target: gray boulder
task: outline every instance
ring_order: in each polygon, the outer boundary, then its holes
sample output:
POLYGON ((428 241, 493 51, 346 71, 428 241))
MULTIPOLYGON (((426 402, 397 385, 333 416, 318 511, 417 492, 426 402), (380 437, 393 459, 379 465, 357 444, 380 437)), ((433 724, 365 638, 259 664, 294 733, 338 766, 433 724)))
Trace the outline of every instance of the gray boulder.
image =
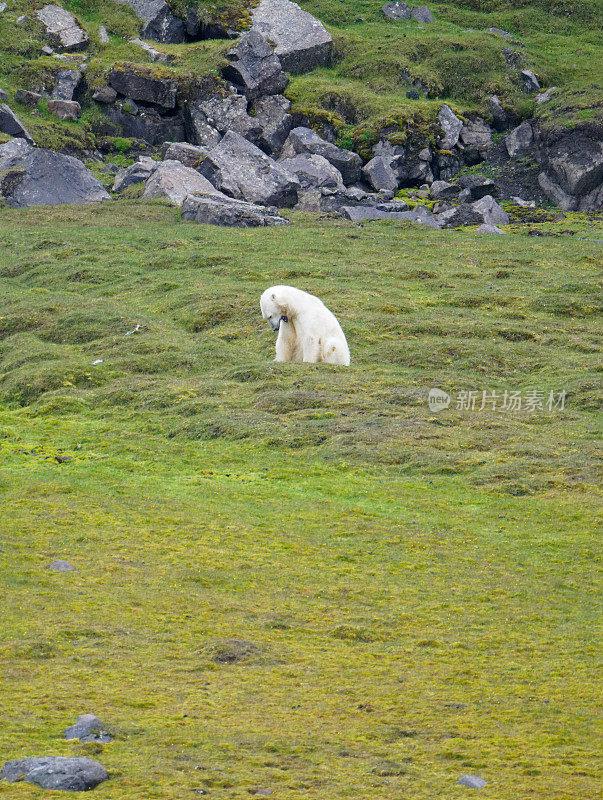
POLYGON ((185 140, 185 130, 184 121, 181 114, 168 114, 162 115, 157 108, 149 107, 136 108, 132 101, 125 101, 120 108, 116 105, 104 105, 104 113, 111 121, 120 128, 123 136, 141 139, 153 145, 158 145, 168 140, 173 141, 185 140))
POLYGON ((286 141, 281 154, 282 159, 305 153, 321 155, 337 168, 342 175, 345 185, 350 185, 358 182, 361 176, 362 160, 357 154, 340 148, 335 145, 324 140, 310 128, 298 127, 292 130, 286 141))
POLYGON ((52 97, 59 100, 72 101, 81 80, 81 73, 77 70, 66 69, 58 72, 56 76, 52 97))
POLYGON ((224 198, 223 194, 219 191, 202 175, 196 170, 183 164, 179 161, 169 160, 159 163, 148 180, 143 195, 144 199, 164 198, 176 206, 181 206, 188 195, 194 194, 224 198))
POLYGON ((257 147, 234 131, 229 131, 215 148, 211 150, 198 169, 217 189, 237 199, 243 199, 253 203, 283 207, 292 207, 297 201, 297 192, 300 187, 298 179, 286 170, 257 147))
POLYGON ((497 131, 502 131, 508 129, 513 123, 513 116, 504 109, 497 95, 492 95, 488 101, 488 105, 493 121, 494 126, 497 131))
POLYGON ((48 111, 62 120, 67 120, 76 121, 81 116, 82 110, 80 104, 75 101, 53 99, 48 101, 48 111))
POLYGON ((571 195, 581 196, 593 191, 603 180, 603 141, 594 139, 579 133, 572 133, 554 144, 547 152, 547 170, 558 183, 564 191, 571 195))
POLYGON ((280 61, 262 35, 256 30, 252 30, 241 38, 232 50, 226 55, 230 62, 223 70, 224 77, 231 81, 249 98, 253 99, 261 96, 282 94, 290 80, 283 70, 280 61))
POLYGON ((76 567, 73 566, 65 560, 59 559, 52 562, 48 565, 48 569, 60 572, 66 572, 77 571, 76 567))
POLYGON ((502 230, 495 225, 488 223, 484 223, 477 228, 477 233, 488 234, 504 235, 507 233, 502 230))
POLYGON ((45 789, 52 790, 77 791, 89 791, 108 779, 109 775, 102 765, 95 761, 87 758, 51 757, 34 757, 6 762, 0 771, 0 778, 9 782, 15 782, 23 780, 45 789))
POLYGON ((464 123, 454 114, 448 105, 444 104, 440 110, 438 118, 443 134, 443 136, 440 141, 440 148, 443 150, 451 150, 457 143, 464 123))
POLYGON ((8 105, 2 104, 0 107, 0 132, 4 133, 11 136, 22 138, 31 143, 34 142, 33 138, 8 105))
POLYGON ((317 188, 329 188, 343 191, 345 187, 341 174, 331 163, 320 155, 302 154, 292 158, 279 160, 279 165, 298 178, 302 189, 317 188))
POLYGON ((217 145, 222 138, 222 134, 208 122, 207 114, 202 109, 200 103, 190 103, 186 106, 184 117, 187 139, 195 145, 206 149, 210 149, 217 145))
POLYGON ((578 199, 578 211, 599 211, 603 210, 603 183, 591 192, 586 195, 578 199))
POLYGON ((186 143, 178 142, 165 142, 162 148, 162 159, 168 160, 178 161, 188 167, 196 169, 208 153, 207 149, 186 143))
POLYGON ((254 103, 253 110, 253 118, 262 129, 257 144, 270 155, 276 156, 280 153, 285 142, 294 125, 293 117, 289 113, 291 106, 291 102, 281 95, 274 95, 262 98, 254 103))
POLYGON ((259 0, 258 5, 254 8, 252 16, 252 29, 257 30, 266 40, 275 44, 275 52, 281 62, 283 69, 294 74, 306 72, 319 66, 327 66, 330 62, 333 44, 331 36, 322 24, 310 14, 289 0, 259 0))
POLYGON ((382 139, 373 147, 373 155, 380 158, 392 169, 398 180, 401 180, 403 176, 407 174, 407 161, 408 151, 406 147, 399 145, 394 145, 386 139, 382 139))
POLYGON ((534 93, 540 91, 540 85, 538 80, 535 74, 530 70, 525 69, 521 71, 521 76, 522 78, 524 91, 530 93, 534 93))
POLYGON ((454 228, 466 225, 481 225, 484 221, 484 215, 470 205, 462 202, 460 205, 436 215, 436 219, 441 226, 448 228, 454 228))
POLYGON ((117 173, 113 187, 113 191, 120 192, 129 186, 142 182, 147 181, 158 167, 160 163, 149 157, 140 157, 139 161, 125 168, 121 168, 117 173))
POLYGON ((88 33, 82 29, 73 15, 59 6, 50 3, 35 13, 36 17, 43 25, 48 39, 54 48, 66 51, 74 51, 83 49, 88 45, 89 39, 88 33))
POLYGON ((8 205, 14 207, 25 207, 35 205, 82 204, 99 202, 110 198, 100 182, 95 179, 91 171, 78 159, 41 148, 31 148, 22 155, 18 155, 2 161, 2 175, 0 175, 0 194, 8 205))
POLYGON ((185 23, 171 13, 168 4, 163 0, 116 0, 119 4, 131 6, 143 23, 141 33, 144 38, 166 43, 182 43, 185 39, 185 23))
POLYGON ((398 184, 398 179, 396 174, 390 164, 380 156, 376 156, 367 163, 362 169, 362 175, 365 180, 375 191, 386 190, 396 191, 398 184))
POLYGON ((460 188, 458 184, 453 184, 443 180, 433 181, 430 187, 430 195, 433 200, 447 200, 455 197, 460 193, 460 188))
POLYGON ((36 92, 20 89, 18 89, 15 94, 15 101, 20 104, 28 108, 35 108, 40 100, 42 95, 36 92))
POLYGON ((461 189, 469 189, 471 200, 478 200, 488 195, 496 195, 498 190, 493 180, 484 175, 476 174, 469 174, 458 177, 458 184, 461 189))
POLYGON ((340 210, 341 215, 354 222, 358 222, 373 219, 390 219, 400 221, 409 221, 429 226, 435 228, 441 227, 435 216, 427 208, 417 207, 409 211, 386 211, 370 206, 343 206, 340 210))
POLYGON ((577 209, 578 205, 577 199, 566 192, 548 174, 543 171, 538 175, 538 182, 541 189, 545 195, 554 205, 559 207, 564 211, 572 211, 577 209))
POLYGON ((228 131, 234 131, 244 138, 254 142, 258 141, 262 132, 260 125, 257 120, 249 115, 247 111, 248 105, 246 97, 237 95, 230 95, 226 97, 216 97, 189 104, 188 114, 195 144, 206 147, 215 146, 215 130, 220 134, 224 134, 228 131))
POLYGON ((64 738, 68 740, 74 739, 78 739, 82 742, 95 742, 106 743, 111 741, 112 737, 106 730, 100 719, 93 714, 83 714, 78 717, 77 721, 66 729, 63 733, 64 738))
POLYGON ((437 166, 437 171, 441 180, 449 181, 458 173, 461 167, 461 163, 459 157, 453 153, 440 152, 437 155, 435 162, 437 166))
POLYGON ((492 130, 482 119, 478 118, 467 122, 462 127, 459 138, 459 144, 463 149, 463 159, 467 164, 477 163, 485 158, 488 152, 493 147, 492 136, 492 130))
POLYGON ((477 776, 469 775, 465 775, 458 780, 457 784, 471 788, 480 789, 488 785, 488 783, 483 779, 477 776))
POLYGON ((396 0, 396 1, 388 3, 381 9, 384 15, 389 19, 393 21, 403 20, 407 20, 411 18, 411 9, 406 3, 396 0))
POLYGON ((430 9, 426 6, 419 6, 411 9, 411 15, 413 19, 420 23, 427 24, 433 22, 435 19, 430 9))
POLYGON ((498 225, 501 224, 505 225, 509 223, 509 217, 502 207, 496 202, 492 196, 487 195, 472 203, 471 207, 483 217, 483 221, 488 224, 498 225))
POLYGON ((1 145, 0 146, 0 170, 3 166, 3 163, 9 159, 19 156, 22 156, 29 152, 31 148, 30 144, 23 138, 14 138, 9 141, 1 145))
POLYGON ((93 93, 92 99, 99 103, 108 104, 112 104, 116 101, 117 97, 117 93, 114 89, 109 86, 102 86, 93 93))
POLYGON ((169 78, 160 78, 144 68, 135 70, 126 67, 122 69, 113 69, 110 73, 108 79, 109 85, 120 94, 135 101, 139 101, 160 106, 167 109, 174 109, 176 105, 177 85, 176 81, 169 78))
POLYGON ((504 137, 505 146, 510 157, 514 157, 526 152, 534 144, 534 133, 532 127, 529 122, 524 122, 504 137))
POLYGON ((269 209, 251 203, 224 198, 190 196, 185 199, 182 209, 182 219, 186 221, 192 221, 202 224, 207 224, 230 227, 256 227, 286 225, 289 221, 269 209))

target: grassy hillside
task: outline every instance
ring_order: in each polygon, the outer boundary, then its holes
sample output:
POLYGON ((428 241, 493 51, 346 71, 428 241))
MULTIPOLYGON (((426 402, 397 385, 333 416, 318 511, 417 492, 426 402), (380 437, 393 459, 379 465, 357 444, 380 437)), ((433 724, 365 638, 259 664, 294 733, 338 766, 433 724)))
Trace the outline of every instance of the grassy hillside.
MULTIPOLYGON (((0 575, 4 588, 0 670, 0 760, 42 754, 89 754, 104 763, 113 777, 94 792, 102 800, 193 797, 244 798, 260 787, 280 798, 462 798, 468 793, 455 780, 468 772, 488 779, 484 798, 582 798, 595 795, 596 587, 598 330, 595 326, 601 230, 567 220, 538 227, 552 235, 573 227, 574 235, 482 237, 470 232, 420 230, 388 222, 364 225, 297 217, 289 229, 233 231, 176 223, 173 208, 118 201, 98 208, 0 210, 0 575), (274 338, 259 316, 260 291, 279 280, 318 293, 337 314, 351 343, 351 368, 273 364, 274 338), (429 412, 425 395, 435 385, 456 395, 462 390, 568 391, 565 410, 506 412, 488 410, 429 412), (114 727, 115 740, 103 747, 64 742, 60 732, 84 711, 93 711, 114 727), (59 574, 46 568, 55 557, 69 560, 79 571, 59 574)), ((0 798, 38 798, 43 794, 28 784, 0 784, 0 798)))
MULTIPOLYGON (((537 113, 547 128, 601 124, 600 42, 598 33, 603 20, 600 4, 593 0, 551 3, 526 3, 521 0, 500 4, 482 0, 430 4, 437 21, 423 26, 414 21, 388 22, 375 0, 308 0, 300 4, 325 23, 336 41, 334 66, 296 77, 287 91, 296 109, 306 111, 312 120, 326 119, 339 131, 341 144, 355 147, 365 154, 385 124, 395 123, 403 132, 413 128, 426 136, 444 99, 459 112, 479 112, 488 117, 487 98, 494 93, 521 118, 537 113), (548 103, 536 109, 533 96, 523 93, 517 68, 534 69, 544 87, 560 87, 548 103), (423 88, 420 100, 409 100, 405 93, 418 81, 423 88), (512 33, 510 41, 487 30, 494 26, 512 33)), ((8 91, 9 100, 41 144, 75 150, 92 149, 102 143, 102 107, 84 97, 85 113, 78 122, 60 123, 42 107, 39 116, 13 102, 17 88, 53 90, 53 75, 65 65, 53 58, 38 55, 45 40, 34 16, 35 3, 30 0, 9 0, 0 29, 0 85, 8 91), (20 14, 30 14, 26 25, 16 23, 20 14)), ((147 54, 127 40, 137 33, 138 23, 132 10, 109 1, 65 0, 64 7, 76 14, 91 34, 87 77, 93 87, 116 62, 148 64, 147 54), (97 36, 101 24, 110 32, 110 44, 102 45, 97 36)), ((220 40, 159 47, 172 56, 171 70, 180 79, 219 70, 229 43, 220 40)), ((214 7, 214 14, 242 27, 249 23, 248 2, 229 0, 214 7)), ((173 3, 174 11, 185 14, 186 2, 173 3)))

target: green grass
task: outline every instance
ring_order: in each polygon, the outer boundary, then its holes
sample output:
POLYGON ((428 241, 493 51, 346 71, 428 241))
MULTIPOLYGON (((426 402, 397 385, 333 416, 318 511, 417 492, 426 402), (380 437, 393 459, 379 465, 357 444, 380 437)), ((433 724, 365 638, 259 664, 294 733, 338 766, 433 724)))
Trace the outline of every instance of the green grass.
MULTIPOLYGON (((596 584, 598 344, 596 322, 600 227, 582 216, 540 226, 550 233, 573 229, 575 236, 485 238, 470 232, 441 232, 388 223, 358 225, 296 216, 288 229, 230 231, 175 222, 176 211, 163 205, 118 201, 95 208, 0 210, 0 578, 4 584, 0 668, 0 760, 40 754, 92 754, 110 769, 111 780, 94 791, 102 800, 181 799, 205 791, 213 798, 244 798, 253 787, 270 788, 278 798, 461 798, 467 794, 455 781, 469 771, 490 781, 483 797, 585 798, 596 793, 596 584), (280 280, 318 293, 339 316, 352 349, 351 368, 273 363, 274 338, 258 313, 260 291, 280 280), (424 396, 433 385, 455 392, 465 389, 567 389, 566 410, 542 413, 428 412, 424 396), (99 751, 61 740, 61 731, 84 711, 93 711, 113 726, 117 737, 99 751), (214 655, 232 636, 255 643, 257 649, 238 664, 216 663, 214 655), (54 558, 67 558, 79 571, 62 575, 45 569, 54 558)), ((39 798, 44 793, 27 784, 0 784, 0 798, 39 798)))

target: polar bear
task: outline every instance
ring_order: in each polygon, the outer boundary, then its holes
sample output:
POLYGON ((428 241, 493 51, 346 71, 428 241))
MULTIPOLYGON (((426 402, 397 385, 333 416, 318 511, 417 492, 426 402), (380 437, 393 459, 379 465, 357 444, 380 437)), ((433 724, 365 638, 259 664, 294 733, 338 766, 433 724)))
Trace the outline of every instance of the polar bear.
POLYGON ((320 299, 306 292, 290 286, 278 285, 269 288, 262 294, 260 304, 262 315, 269 323, 273 331, 278 331, 275 361, 320 362, 343 365, 350 365, 350 353, 345 336, 336 318, 320 299))

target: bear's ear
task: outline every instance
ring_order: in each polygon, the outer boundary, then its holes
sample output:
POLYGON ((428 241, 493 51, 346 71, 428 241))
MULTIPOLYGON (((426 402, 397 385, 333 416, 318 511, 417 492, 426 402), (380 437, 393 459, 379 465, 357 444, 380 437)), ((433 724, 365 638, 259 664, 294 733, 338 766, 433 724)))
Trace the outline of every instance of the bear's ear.
POLYGON ((273 300, 275 300, 275 295, 276 294, 272 293, 271 298, 273 300))

